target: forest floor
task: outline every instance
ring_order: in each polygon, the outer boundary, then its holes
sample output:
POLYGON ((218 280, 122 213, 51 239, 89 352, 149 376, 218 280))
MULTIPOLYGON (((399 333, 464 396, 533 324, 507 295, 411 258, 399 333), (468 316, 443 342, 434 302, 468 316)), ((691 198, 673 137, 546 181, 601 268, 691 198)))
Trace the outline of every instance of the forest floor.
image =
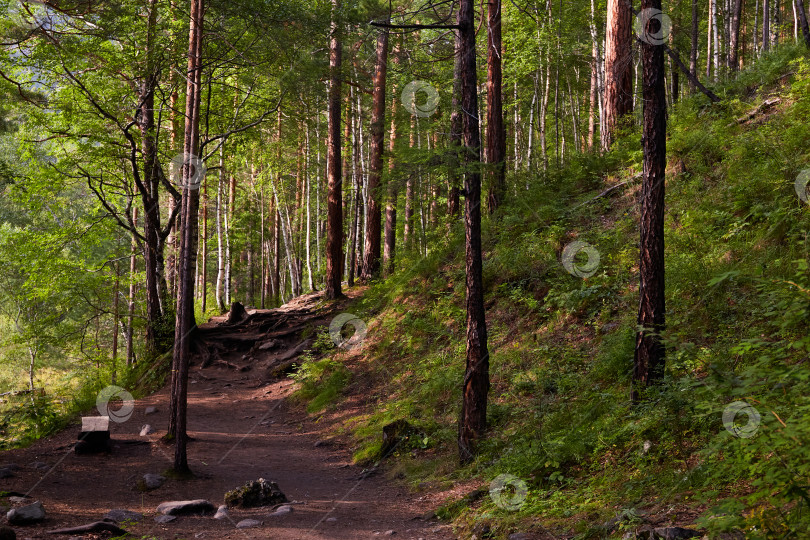
MULTIPOLYGON (((384 466, 370 472, 353 464, 348 440, 333 436, 337 423, 353 411, 331 410, 317 417, 307 414, 304 403, 289 399, 295 388, 294 380, 273 374, 273 368, 299 354, 314 337, 313 326, 326 325, 352 298, 327 306, 317 294, 303 296, 276 310, 248 310, 248 319, 232 326, 221 316, 201 325, 202 346, 190 372, 188 401, 189 461, 194 477, 183 481, 166 474, 172 464, 174 447, 161 442, 169 419, 169 385, 152 395, 136 401, 133 415, 124 423, 110 423, 114 449, 108 454, 75 455, 72 449, 79 430, 78 423, 29 447, 3 453, 0 461, 19 465, 14 477, 0 480, 0 491, 17 492, 32 497, 13 506, 41 501, 47 513, 46 520, 36 525, 16 527, 18 538, 55 538, 46 531, 98 521, 111 509, 125 509, 143 513, 143 520, 122 524, 136 538, 189 538, 235 539, 250 538, 305 539, 318 538, 355 539, 391 536, 407 539, 454 539, 450 527, 427 517, 455 491, 413 493, 407 486, 385 474, 384 466), (269 517, 272 508, 229 509, 229 519, 219 520, 208 517, 180 517, 165 525, 155 522, 157 505, 164 501, 204 499, 221 506, 225 493, 259 477, 275 482, 292 503, 292 513, 269 517), (136 485, 145 473, 162 474, 168 478, 160 488, 141 492, 136 485), (264 522, 259 528, 237 529, 235 523, 248 518, 264 522), (141 437, 142 425, 150 424, 156 432, 141 437), (275 346, 261 350, 257 347, 275 336, 275 346), (157 412, 145 414, 147 407, 157 408, 157 412)), ((76 535, 81 538, 101 538, 111 534, 76 535)))

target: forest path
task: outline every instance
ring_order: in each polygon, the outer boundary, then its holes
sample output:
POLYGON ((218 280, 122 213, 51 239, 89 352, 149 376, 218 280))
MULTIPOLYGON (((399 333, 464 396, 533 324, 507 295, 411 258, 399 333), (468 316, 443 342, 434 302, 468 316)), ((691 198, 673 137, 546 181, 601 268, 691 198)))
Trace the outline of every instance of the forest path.
POLYGON ((232 327, 223 316, 200 326, 198 358, 190 370, 188 420, 189 435, 188 458, 195 477, 189 480, 168 479, 160 488, 142 493, 134 485, 146 473, 164 474, 172 465, 173 447, 160 442, 168 422, 169 386, 136 402, 133 415, 125 422, 111 424, 114 449, 110 454, 76 456, 72 451, 78 429, 76 424, 25 449, 4 452, 0 461, 21 466, 15 477, 0 480, 0 490, 26 493, 43 503, 48 517, 42 524, 16 527, 18 538, 56 538, 45 531, 97 521, 110 509, 126 509, 144 513, 143 520, 124 526, 135 538, 285 539, 363 539, 391 535, 405 539, 446 539, 455 538, 447 525, 420 517, 439 506, 448 493, 413 493, 381 472, 369 475, 351 463, 351 452, 343 440, 328 436, 347 411, 341 410, 316 418, 309 417, 300 404, 287 399, 295 388, 290 378, 271 376, 272 369, 298 354, 320 329, 312 330, 314 326, 326 325, 351 299, 325 307, 318 294, 300 297, 276 310, 252 310, 241 324, 232 327), (203 498, 220 506, 225 492, 261 477, 276 482, 292 503, 293 512, 282 516, 267 517, 272 509, 230 509, 230 519, 216 520, 210 517, 181 517, 165 525, 154 522, 159 502, 203 498), (259 528, 237 529, 235 523, 248 518, 264 522, 259 528), (140 437, 142 426, 149 423, 157 432, 140 437), (34 468, 33 462, 46 463, 48 470, 34 468), (155 407, 158 412, 146 415, 146 407, 155 407))

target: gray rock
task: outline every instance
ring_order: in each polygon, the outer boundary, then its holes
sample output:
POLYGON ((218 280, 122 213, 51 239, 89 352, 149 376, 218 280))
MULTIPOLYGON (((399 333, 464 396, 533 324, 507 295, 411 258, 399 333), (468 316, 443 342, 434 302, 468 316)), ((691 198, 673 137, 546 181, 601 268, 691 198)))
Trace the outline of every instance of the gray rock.
POLYGON ((228 513, 227 506, 223 505, 220 505, 217 510, 214 516, 214 519, 220 520, 225 519, 227 519, 229 515, 228 513))
POLYGON ((146 415, 154 414, 158 412, 157 408, 153 406, 148 406, 150 407, 146 407, 144 413, 146 415))
POLYGON ((14 530, 8 527, 0 527, 0 540, 16 540, 16 534, 14 530))
POLYGON ((8 523, 12 525, 17 525, 35 523, 44 520, 46 514, 41 502, 37 501, 33 503, 22 507, 11 509, 6 515, 8 523))
POLYGON ((140 436, 146 436, 155 432, 155 431, 150 424, 147 424, 143 425, 140 432, 140 436))
POLYGON ((144 488, 147 490, 153 490, 161 487, 166 480, 166 478, 160 475, 149 473, 143 475, 142 479, 144 488))
POLYGON ((325 519, 325 522, 331 523, 335 523, 338 521, 337 518, 333 517, 330 517, 325 519))
POLYGON ((235 489, 226 493, 224 499, 226 504, 230 507, 237 507, 248 508, 268 506, 280 503, 288 502, 287 498, 280 490, 278 485, 274 482, 270 482, 262 478, 255 481, 249 481, 245 485, 235 489))
POLYGON ((131 521, 135 522, 143 519, 143 514, 137 512, 124 509, 114 509, 105 514, 103 519, 106 520, 116 522, 131 521))
POLYGON ((262 522, 254 519, 246 519, 237 523, 236 528, 240 529, 256 527, 262 525, 262 522))
POLYGON ((696 537, 700 537, 701 533, 695 530, 678 527, 662 527, 654 529, 647 528, 636 531, 635 534, 631 533, 629 535, 630 539, 645 540, 684 540, 696 537))
POLYGON ((171 515, 175 516, 179 515, 210 514, 216 512, 216 507, 209 501, 201 499, 195 500, 162 502, 157 508, 157 512, 166 515, 171 515))
POLYGON ((269 515, 269 517, 274 517, 283 516, 289 514, 293 512, 293 507, 289 505, 282 505, 269 515))
POLYGON ((387 530, 384 534, 384 535, 389 536, 397 535, 395 530, 387 530))
POLYGON ((663 527, 654 529, 654 538, 662 540, 683 540, 696 537, 700 537, 701 533, 695 530, 679 527, 663 527))
POLYGON ((154 522, 162 524, 169 523, 177 519, 176 516, 172 515, 159 515, 154 518, 154 522))

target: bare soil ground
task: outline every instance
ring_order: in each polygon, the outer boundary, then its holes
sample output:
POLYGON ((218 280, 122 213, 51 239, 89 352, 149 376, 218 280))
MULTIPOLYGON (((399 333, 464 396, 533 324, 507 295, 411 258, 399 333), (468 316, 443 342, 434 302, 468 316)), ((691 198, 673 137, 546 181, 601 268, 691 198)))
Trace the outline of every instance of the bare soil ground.
MULTIPOLYGON (((195 476, 187 481, 170 478, 158 490, 141 492, 135 484, 145 473, 163 474, 172 466, 173 448, 159 441, 168 426, 169 387, 136 402, 134 413, 125 423, 111 423, 113 450, 110 454, 76 455, 72 451, 79 429, 79 423, 28 448, 0 453, 0 464, 15 463, 21 467, 15 477, 0 480, 0 490, 23 493, 43 503, 48 517, 41 524, 15 527, 19 539, 57 538, 46 531, 98 521, 110 509, 126 509, 144 513, 143 521, 123 525, 135 538, 284 539, 358 539, 390 536, 406 539, 454 539, 450 526, 422 517, 444 502, 449 493, 413 493, 405 486, 387 478, 383 471, 366 477, 362 468, 352 464, 347 442, 329 437, 334 420, 325 415, 316 421, 307 415, 300 404, 288 400, 295 384, 288 378, 270 376, 273 367, 289 360, 290 352, 310 336, 307 326, 326 325, 344 305, 338 304, 325 309, 317 295, 308 295, 276 310, 251 311, 248 321, 228 327, 224 316, 202 326, 199 354, 190 374, 188 418, 189 434, 193 439, 188 446, 189 462, 195 476), (227 491, 261 477, 276 482, 292 503, 294 511, 284 516, 268 517, 273 508, 230 509, 230 519, 216 520, 211 517, 180 517, 168 524, 155 523, 157 504, 169 500, 206 499, 220 506, 227 491), (236 523, 249 517, 264 522, 257 528, 236 529, 236 523), (264 351, 257 348, 273 334, 280 343, 264 351), (148 423, 156 430, 152 435, 140 436, 141 426, 148 423), (48 469, 32 467, 37 461, 46 464, 48 469), (146 407, 155 407, 157 412, 146 416, 146 407), (226 343, 211 351, 210 342, 226 343), (300 331, 284 333, 298 324, 300 331)), ((97 533, 75 538, 101 538, 110 533, 97 533)))

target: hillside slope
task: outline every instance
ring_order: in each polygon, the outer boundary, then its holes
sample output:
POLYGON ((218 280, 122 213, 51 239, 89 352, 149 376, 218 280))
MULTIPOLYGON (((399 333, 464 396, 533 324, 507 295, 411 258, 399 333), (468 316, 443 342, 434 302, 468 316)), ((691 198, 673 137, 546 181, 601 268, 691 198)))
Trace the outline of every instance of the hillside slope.
POLYGON ((371 286, 351 310, 368 325, 362 344, 347 351, 319 348, 297 376, 312 410, 336 417, 355 442, 355 459, 362 462, 379 459, 381 427, 401 418, 416 427, 389 464, 390 475, 402 475, 419 491, 457 487, 472 497, 449 499, 436 513, 454 522, 460 537, 502 538, 519 531, 539 537, 616 538, 644 526, 687 525, 714 536, 731 531, 750 539, 809 535, 808 505, 810 378, 807 362, 810 285, 807 236, 810 214, 795 186, 807 181, 810 95, 810 63, 799 49, 782 48, 718 89, 724 100, 713 106, 700 94, 678 103, 671 112, 667 190, 667 380, 635 408, 628 400, 637 304, 637 227, 641 156, 638 132, 629 133, 608 156, 588 155, 540 176, 512 178, 517 187, 504 209, 484 223, 485 277, 492 381, 488 438, 472 466, 457 467, 455 440, 464 358, 463 228, 452 223, 449 235, 434 237, 428 254, 406 252, 394 275, 371 286), (593 249, 572 259, 571 273, 560 263, 565 247, 576 241, 589 243, 593 249), (499 498, 485 491, 505 483, 514 490, 499 498))

